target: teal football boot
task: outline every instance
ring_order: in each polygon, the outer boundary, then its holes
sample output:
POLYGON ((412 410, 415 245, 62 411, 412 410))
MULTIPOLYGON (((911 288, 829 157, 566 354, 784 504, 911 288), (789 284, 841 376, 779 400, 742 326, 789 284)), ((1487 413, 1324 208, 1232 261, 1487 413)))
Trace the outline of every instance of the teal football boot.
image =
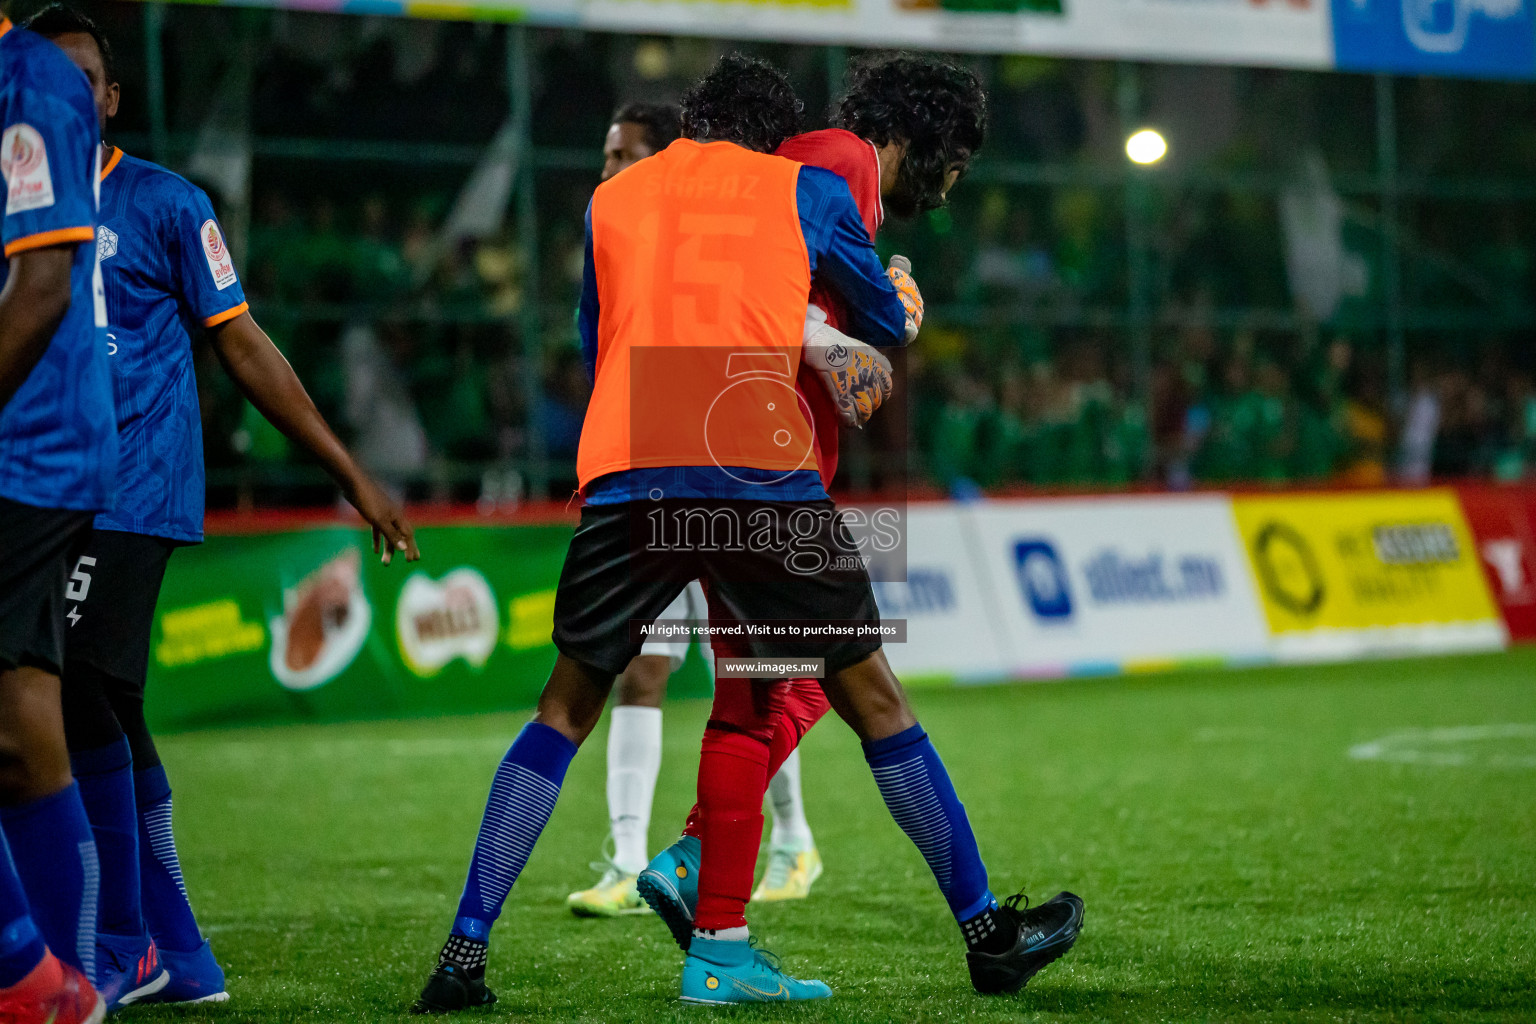
POLYGON ((832 993, 829 987, 820 981, 795 979, 785 974, 780 967, 778 958, 768 951, 755 948, 747 941, 727 941, 695 937, 684 965, 680 998, 683 1003, 710 1005, 799 1001, 831 998, 832 993))
POLYGON ((702 845, 698 837, 685 836, 655 856, 638 877, 636 887, 640 896, 666 924, 680 948, 685 952, 689 951, 693 930, 693 923, 698 902, 698 877, 702 845))

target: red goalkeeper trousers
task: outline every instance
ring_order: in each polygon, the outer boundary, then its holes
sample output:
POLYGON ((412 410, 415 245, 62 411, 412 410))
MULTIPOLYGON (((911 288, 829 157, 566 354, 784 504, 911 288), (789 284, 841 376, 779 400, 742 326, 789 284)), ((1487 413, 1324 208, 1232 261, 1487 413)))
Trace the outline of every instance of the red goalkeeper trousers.
MULTIPOLYGON (((763 680, 717 679, 713 709, 703 738, 696 802, 683 833, 701 840, 699 899, 694 926, 704 929, 726 929, 745 925, 745 907, 749 899, 764 823, 763 802, 769 781, 813 725, 826 713, 830 706, 817 679, 763 680)), ((749 652, 719 641, 714 645, 717 657, 746 656, 749 652)))

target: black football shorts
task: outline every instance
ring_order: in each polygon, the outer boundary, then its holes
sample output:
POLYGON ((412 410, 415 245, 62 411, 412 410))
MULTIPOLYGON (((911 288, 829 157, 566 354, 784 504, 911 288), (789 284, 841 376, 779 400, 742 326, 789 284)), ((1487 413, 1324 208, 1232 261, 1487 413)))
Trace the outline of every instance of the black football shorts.
POLYGON ((170 554, 177 545, 163 538, 120 531, 94 530, 75 568, 66 604, 66 655, 69 663, 82 662, 143 694, 156 606, 170 554))
POLYGON ((664 499, 585 506, 564 563, 555 604, 554 641, 561 653, 603 671, 619 674, 640 651, 643 639, 635 634, 636 624, 653 622, 692 579, 703 579, 717 608, 742 628, 780 623, 825 623, 837 629, 813 639, 744 635, 739 640, 751 656, 763 658, 822 658, 828 675, 857 663, 881 648, 877 638, 852 635, 859 624, 879 625, 879 614, 867 572, 832 501, 797 503, 730 500, 664 499))
POLYGON ((66 596, 70 575, 90 533, 94 512, 40 508, 0 497, 0 669, 29 665, 59 673, 63 659, 66 596))

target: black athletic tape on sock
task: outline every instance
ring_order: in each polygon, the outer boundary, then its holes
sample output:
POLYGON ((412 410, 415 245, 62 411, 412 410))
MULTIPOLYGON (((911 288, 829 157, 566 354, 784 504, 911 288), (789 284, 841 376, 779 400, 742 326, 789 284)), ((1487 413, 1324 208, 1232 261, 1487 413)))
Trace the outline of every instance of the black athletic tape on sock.
POLYGON ((472 976, 477 972, 483 972, 488 956, 488 943, 452 934, 444 945, 440 954, 439 964, 452 963, 462 967, 472 976))
POLYGON ((959 924, 968 950, 993 954, 1005 952, 1011 948, 1016 937, 1007 933, 997 907, 992 907, 959 924))

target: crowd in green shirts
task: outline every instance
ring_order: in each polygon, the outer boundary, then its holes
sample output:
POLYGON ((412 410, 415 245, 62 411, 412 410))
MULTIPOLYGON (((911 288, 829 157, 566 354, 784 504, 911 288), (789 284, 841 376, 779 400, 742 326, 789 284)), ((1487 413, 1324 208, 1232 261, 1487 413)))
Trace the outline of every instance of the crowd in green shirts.
POLYGON ((1364 486, 1470 477, 1514 481, 1536 476, 1536 386, 1531 376, 1493 358, 1475 370, 1432 357, 1415 361, 1409 389, 1394 401, 1388 394, 1383 353, 1358 350, 1346 337, 1268 348, 1246 333, 1223 339, 1197 337, 1173 345, 1150 369, 1149 402, 1134 400, 1124 352, 1107 336, 1069 342, 1054 358, 999 364, 995 372, 973 359, 913 359, 914 453, 923 479, 951 493, 1023 489, 1266 487, 1342 484, 1364 486))

